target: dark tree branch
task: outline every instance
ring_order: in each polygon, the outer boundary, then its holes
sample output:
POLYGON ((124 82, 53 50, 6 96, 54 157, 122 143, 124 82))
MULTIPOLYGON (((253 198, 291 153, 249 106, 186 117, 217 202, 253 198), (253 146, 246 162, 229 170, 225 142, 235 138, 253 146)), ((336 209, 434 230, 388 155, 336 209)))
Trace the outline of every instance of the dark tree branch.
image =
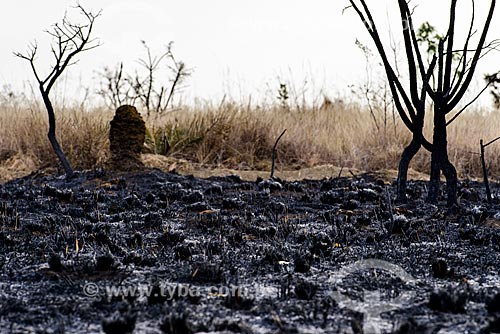
POLYGON ((451 123, 457 119, 460 115, 464 111, 471 105, 479 99, 479 98, 490 85, 491 84, 491 80, 490 82, 488 82, 476 96, 469 102, 459 111, 446 123, 446 126, 450 125, 451 123))
POLYGON ((285 129, 276 140, 272 150, 272 163, 270 177, 272 180, 274 177, 275 163, 276 155, 276 151, 277 145, 282 136, 284 135, 287 130, 288 129, 285 129))
POLYGON ((482 146, 485 147, 486 147, 496 142, 496 141, 500 140, 500 137, 498 137, 494 139, 487 143, 482 146))
MULTIPOLYGON (((412 19, 413 10, 411 13, 406 2, 404 3, 400 3, 404 6, 407 13, 408 25, 409 23, 411 38, 412 38, 413 46, 415 50, 420 71, 421 77, 426 79, 427 75, 419 47, 413 24, 413 17, 412 19)), ((427 93, 431 98, 435 98, 435 94, 430 85, 428 80, 424 80, 424 84, 427 88, 427 93)), ((432 66, 431 77, 435 67, 435 64, 432 66)))
POLYGON ((352 6, 355 10, 362 21, 375 44, 380 56, 381 56, 394 100, 395 105, 402 120, 407 127, 412 131, 413 127, 413 123, 416 115, 411 102, 388 60, 388 58, 382 43, 372 16, 366 4, 365 0, 361 0, 362 5, 366 14, 366 17, 356 4, 355 5, 354 0, 349 0, 352 6), (405 107, 403 107, 399 95, 404 101, 405 107), (405 113, 408 109, 409 116, 405 113))
POLYGON ((471 20, 466 40, 461 54, 459 63, 455 70, 454 77, 450 87, 454 87, 451 92, 449 96, 454 96, 461 83, 466 72, 467 66, 467 57, 468 47, 470 40, 476 31, 473 32, 474 23, 475 19, 475 4, 474 0, 472 0, 472 9, 471 20), (460 65, 462 62, 462 70, 459 74, 460 65), (458 75, 458 81, 456 84, 455 82, 458 75))
POLYGON ((453 47, 455 30, 456 12, 456 8, 457 0, 452 0, 451 2, 450 17, 449 26, 447 34, 447 49, 445 69, 444 76, 444 86, 443 88, 445 95, 449 94, 450 88, 450 84, 453 59, 453 47))
POLYGON ((408 15, 407 5, 406 0, 399 0, 399 4, 402 26, 405 47, 408 64, 408 68, 410 84, 410 94, 414 105, 419 105, 420 99, 418 95, 417 80, 417 71, 415 63, 414 52, 410 34, 411 27, 408 26, 410 22, 408 15))
MULTIPOLYGON (((185 67, 184 63, 180 63, 178 66, 177 70, 176 75, 172 83, 167 99, 163 108, 163 110, 167 110, 168 107, 172 99, 177 86, 181 79, 184 74, 184 71, 185 67)), ((160 98, 159 103, 161 100, 160 98)))
POLYGON ((491 0, 490 8, 484 25, 483 30, 471 63, 470 68, 467 74, 461 87, 453 97, 448 97, 447 99, 448 103, 445 111, 447 113, 454 109, 454 108, 460 101, 463 97, 471 82, 477 66, 478 61, 480 58, 489 28, 491 24, 496 3, 496 0, 491 0))
POLYGON ((445 40, 444 39, 440 39, 438 46, 438 84, 437 91, 441 96, 443 92, 444 71, 444 44, 445 40))

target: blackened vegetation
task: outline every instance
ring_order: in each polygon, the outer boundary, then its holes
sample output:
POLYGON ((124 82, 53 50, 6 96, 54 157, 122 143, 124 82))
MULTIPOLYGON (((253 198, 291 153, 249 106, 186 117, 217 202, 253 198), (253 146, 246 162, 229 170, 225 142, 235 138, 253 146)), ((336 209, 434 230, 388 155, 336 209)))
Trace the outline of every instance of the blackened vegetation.
POLYGON ((489 204, 493 203, 492 202, 492 197, 490 188, 489 184, 488 173, 488 169, 486 165, 485 150, 485 148, 499 140, 500 140, 500 137, 498 137, 494 139, 485 144, 484 143, 484 142, 481 138, 480 143, 480 154, 482 167, 484 184, 487 198, 489 204))
POLYGON ((132 332, 194 333, 201 331, 229 331, 247 333, 301 332, 307 329, 336 333, 351 333, 353 328, 362 329, 364 315, 341 307, 331 296, 331 292, 340 291, 353 300, 362 301, 364 291, 378 291, 383 300, 394 298, 406 290, 414 292, 415 298, 384 316, 393 322, 395 331, 433 332, 444 326, 456 332, 477 332, 481 328, 498 328, 500 248, 498 185, 492 183, 493 203, 485 205, 485 195, 479 183, 465 182, 458 192, 462 203, 459 215, 449 215, 445 207, 425 203, 425 183, 409 181, 408 188, 411 204, 401 205, 391 203, 390 186, 372 175, 314 181, 291 182, 275 179, 282 187, 265 187, 259 182, 246 182, 235 176, 198 179, 153 170, 140 173, 79 172, 69 182, 53 176, 33 176, 10 182, 0 187, 0 327, 16 332, 49 330, 55 332, 61 328, 73 333, 100 332, 113 333, 132 332), (408 287, 397 277, 382 270, 364 270, 348 275, 338 284, 330 278, 346 265, 368 258, 382 259, 398 265, 420 282, 408 287), (92 296, 85 288, 90 282, 100 289, 92 296), (106 292, 111 286, 119 289, 112 293, 106 292))
POLYGON ((412 141, 403 151, 400 162, 397 186, 397 200, 402 203, 406 202, 406 186, 409 163, 422 146, 431 152, 430 180, 427 199, 428 203, 437 204, 439 194, 441 171, 446 178, 447 204, 451 211, 456 210, 458 205, 457 188, 457 171, 448 158, 447 127, 489 87, 491 79, 478 96, 461 109, 451 115, 463 98, 472 80, 479 61, 485 54, 497 47, 498 39, 486 45, 486 38, 493 17, 496 1, 492 0, 477 45, 471 47, 470 42, 475 32, 474 27, 475 10, 474 3, 468 32, 463 46, 455 47, 456 10, 457 0, 451 0, 448 31, 439 41, 437 50, 432 55, 431 63, 425 66, 419 46, 419 41, 414 31, 412 13, 406 0, 398 0, 408 69, 409 91, 403 85, 397 71, 397 64, 391 64, 385 50, 372 14, 365 0, 350 0, 351 7, 355 10, 373 40, 382 59, 395 105, 404 124, 412 132, 412 141), (433 142, 429 142, 422 133, 428 96, 433 102, 433 142), (454 60, 459 59, 458 63, 454 60))
POLYGON ((276 155, 276 151, 277 145, 282 136, 284 135, 287 130, 285 129, 278 137, 276 140, 272 150, 272 160, 271 158, 272 163, 271 170, 270 179, 273 179, 274 175, 275 165, 276 155))

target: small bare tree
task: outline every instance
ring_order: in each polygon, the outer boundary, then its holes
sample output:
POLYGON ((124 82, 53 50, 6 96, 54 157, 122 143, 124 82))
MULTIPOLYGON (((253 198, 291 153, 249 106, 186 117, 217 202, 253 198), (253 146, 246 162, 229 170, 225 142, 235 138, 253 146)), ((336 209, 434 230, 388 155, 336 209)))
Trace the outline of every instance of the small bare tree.
POLYGON ((121 62, 114 68, 104 67, 103 71, 97 74, 102 78, 100 83, 101 87, 96 93, 103 98, 106 105, 116 110, 119 107, 123 105, 134 105, 137 98, 133 93, 132 87, 129 83, 129 78, 125 75, 123 62, 121 62))
POLYGON ((92 49, 100 45, 98 41, 91 39, 91 34, 93 30, 96 18, 100 16, 100 11, 96 14, 86 10, 82 6, 78 4, 75 8, 79 10, 87 23, 72 23, 65 14, 61 23, 54 24, 51 30, 45 31, 55 40, 51 46, 51 51, 54 61, 48 74, 44 77, 40 76, 36 64, 36 59, 38 48, 37 42, 32 43, 26 53, 14 52, 15 56, 26 60, 29 62, 38 84, 41 95, 48 114, 49 125, 48 138, 53 148, 63 167, 67 177, 73 176, 73 170, 58 142, 56 135, 56 122, 54 108, 50 98, 50 92, 57 80, 68 67, 76 63, 75 56, 82 52, 92 49))
POLYGON ((102 78, 101 83, 101 88, 98 93, 110 107, 116 108, 123 104, 134 104, 138 101, 145 109, 148 117, 154 112, 157 115, 170 110, 175 93, 180 89, 180 86, 187 77, 191 75, 191 69, 187 68, 183 61, 178 61, 173 53, 173 42, 168 43, 166 52, 158 55, 153 55, 150 48, 145 41, 141 42, 146 51, 146 57, 138 59, 138 62, 146 72, 144 76, 136 72, 135 76, 127 75, 123 69, 123 63, 120 63, 115 69, 105 68, 103 72, 99 74, 102 78), (158 72, 164 63, 168 69, 169 73, 170 88, 164 84, 158 85, 158 72))

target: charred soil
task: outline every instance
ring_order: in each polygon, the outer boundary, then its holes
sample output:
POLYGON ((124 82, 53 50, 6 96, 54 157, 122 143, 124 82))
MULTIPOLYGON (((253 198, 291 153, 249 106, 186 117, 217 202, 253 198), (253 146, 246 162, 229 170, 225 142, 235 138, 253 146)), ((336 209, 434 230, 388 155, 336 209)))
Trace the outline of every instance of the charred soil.
MULTIPOLYGON (((481 184, 463 180, 460 185, 460 213, 449 215, 444 207, 425 204, 426 181, 408 182, 409 205, 393 204, 395 186, 370 175, 292 182, 273 180, 244 181, 237 176, 198 178, 153 170, 133 173, 79 172, 70 180, 55 176, 29 176, 0 185, 0 331, 16 333, 128 333, 186 333, 209 332, 242 333, 411 333, 491 333, 500 332, 500 201, 486 205, 481 184)), ((498 197, 499 187, 495 183, 491 188, 498 197)))

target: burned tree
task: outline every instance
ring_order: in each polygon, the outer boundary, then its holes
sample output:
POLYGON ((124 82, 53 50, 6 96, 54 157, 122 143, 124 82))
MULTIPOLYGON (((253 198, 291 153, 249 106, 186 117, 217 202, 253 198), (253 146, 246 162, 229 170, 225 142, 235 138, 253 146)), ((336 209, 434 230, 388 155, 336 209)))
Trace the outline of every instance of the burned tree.
POLYGON ((56 136, 56 122, 54 108, 50 98, 50 92, 57 80, 68 67, 76 63, 74 57, 80 53, 97 47, 100 44, 91 38, 91 34, 94 26, 95 19, 100 15, 100 11, 96 14, 86 10, 80 5, 75 6, 85 19, 86 23, 73 23, 65 16, 60 24, 56 23, 51 30, 45 31, 53 38, 54 42, 51 47, 51 52, 54 59, 54 63, 48 74, 43 78, 40 76, 35 63, 38 49, 37 43, 33 43, 26 53, 13 53, 17 56, 28 61, 38 84, 41 95, 48 114, 49 126, 48 137, 53 149, 65 171, 67 177, 73 176, 73 170, 60 146, 56 136))
POLYGON ((428 69, 425 70, 416 38, 411 37, 409 32, 406 19, 409 13, 407 5, 405 1, 399 1, 399 5, 402 19, 405 48, 408 64, 410 92, 408 94, 389 61, 377 28, 372 15, 365 1, 361 0, 361 7, 356 4, 354 0, 350 0, 351 5, 364 23, 367 30, 375 44, 378 52, 382 59, 391 92, 393 96, 395 106, 404 124, 412 133, 412 139, 409 145, 404 149, 402 153, 398 170, 397 188, 397 200, 400 202, 406 202, 406 191, 407 175, 409 164, 422 145, 428 150, 432 150, 432 144, 427 141, 423 134, 423 130, 426 106, 427 89, 431 75, 436 64, 436 57, 434 57, 428 69), (416 59, 418 63, 420 71, 417 72, 416 59))
MULTIPOLYGON (((457 206, 457 174, 455 168, 448 158, 447 141, 447 126, 453 122, 466 108, 475 101, 477 97, 456 113, 451 119, 447 120, 446 116, 450 114, 462 100, 473 78, 479 60, 483 54, 482 50, 491 49, 493 44, 485 45, 486 38, 494 12, 496 1, 492 0, 488 14, 480 38, 470 61, 468 57, 470 40, 473 34, 474 18, 474 3, 469 31, 462 49, 458 51, 454 50, 457 0, 451 0, 449 27, 446 36, 439 41, 438 51, 437 86, 433 88, 429 87, 428 92, 434 103, 434 112, 433 147, 431 161, 431 177, 427 202, 433 203, 437 202, 440 182, 440 174, 442 170, 447 182, 447 202, 449 207, 457 206), (453 68, 453 57, 457 52, 460 56, 460 60, 457 66, 453 68)), ((479 93, 480 94, 486 89, 488 85, 479 93)))
POLYGON ((447 181, 447 203, 450 208, 457 206, 457 173, 448 156, 447 127, 451 123, 485 91, 487 86, 475 98, 448 120, 447 116, 453 111, 462 100, 473 78, 478 62, 484 54, 484 50, 488 51, 494 48, 494 42, 485 46, 486 37, 490 26, 496 2, 492 0, 477 46, 473 50, 469 49, 469 44, 474 32, 474 2, 469 31, 463 47, 458 50, 454 49, 457 0, 451 0, 449 24, 447 34, 439 40, 437 52, 433 56, 432 62, 426 69, 418 46, 418 40, 413 28, 412 15, 406 0, 398 0, 402 23, 404 42, 408 66, 410 85, 410 93, 408 97, 395 75, 393 69, 389 63, 370 11, 365 0, 360 0, 363 12, 354 0, 349 1, 365 24, 382 58, 391 87, 393 98, 397 101, 402 98, 409 113, 410 119, 406 114, 399 103, 398 109, 403 121, 413 135, 413 140, 403 153, 400 162, 398 178, 398 199, 404 201, 406 197, 404 193, 408 163, 418 151, 422 145, 431 152, 431 170, 430 183, 427 201, 431 203, 436 203, 438 199, 440 176, 442 171, 447 181), (425 98, 427 94, 433 101, 433 144, 429 143, 422 134, 423 121, 425 112, 425 98), (421 81, 420 85, 422 93, 418 96, 417 67, 420 73, 421 81), (437 77, 437 84, 432 87, 429 83, 429 75, 437 77), (473 53, 472 58, 468 59, 469 51, 473 53), (411 106, 417 110, 416 115, 411 106), (459 61, 454 63, 458 57, 459 61))

